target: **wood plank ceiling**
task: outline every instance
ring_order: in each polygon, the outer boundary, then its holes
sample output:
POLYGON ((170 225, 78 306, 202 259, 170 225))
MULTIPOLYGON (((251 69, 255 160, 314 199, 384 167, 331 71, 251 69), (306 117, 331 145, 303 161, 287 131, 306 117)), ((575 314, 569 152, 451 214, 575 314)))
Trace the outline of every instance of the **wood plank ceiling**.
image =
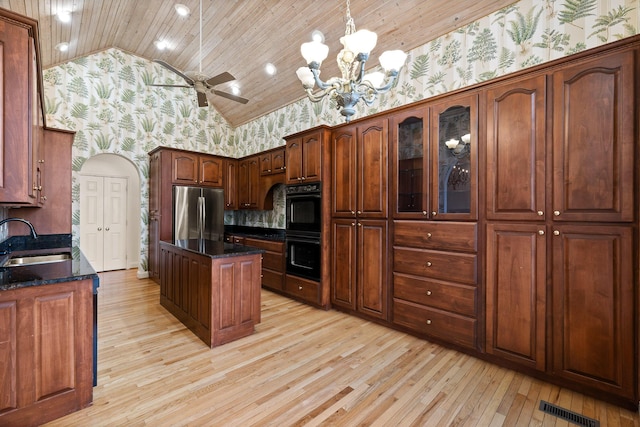
MULTIPOLYGON (((346 5, 344 0, 319 1, 315 0, 203 0, 202 72, 210 77, 226 71, 234 75, 242 96, 251 100, 245 105, 218 96, 210 97, 210 103, 234 126, 241 125, 304 97, 303 89, 295 74, 296 69, 305 64, 299 50, 300 44, 309 40, 314 29, 323 31, 330 53, 322 68, 322 77, 337 76, 339 72, 334 58, 342 46, 338 40, 344 33, 346 5), (263 68, 270 62, 278 68, 275 76, 268 76, 263 68)), ((161 59, 182 71, 197 71, 199 67, 199 0, 0 0, 0 7, 37 19, 40 27, 42 65, 45 69, 72 59, 114 47, 147 59, 161 59), (66 24, 59 22, 54 15, 63 8, 72 11, 72 21, 66 24), (192 11, 188 17, 180 17, 173 8, 177 3, 185 4, 192 11), (169 45, 169 49, 160 52, 153 43, 157 40, 165 40, 169 45), (69 50, 63 54, 54 48, 61 42, 69 42, 69 50)), ((371 56, 371 68, 378 64, 378 55, 386 50, 399 49, 407 51, 510 4, 514 0, 351 0, 351 14, 358 29, 368 29, 378 33, 378 43, 371 56)), ((229 93, 231 83, 226 83, 215 88, 229 93)), ((175 83, 183 83, 178 76, 175 83)), ((149 89, 154 90, 180 90, 176 89, 149 89)))

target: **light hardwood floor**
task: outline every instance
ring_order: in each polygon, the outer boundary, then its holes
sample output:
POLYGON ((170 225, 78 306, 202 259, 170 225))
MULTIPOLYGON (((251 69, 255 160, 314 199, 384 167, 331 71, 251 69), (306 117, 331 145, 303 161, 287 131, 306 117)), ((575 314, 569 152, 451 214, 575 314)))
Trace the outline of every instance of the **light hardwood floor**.
POLYGON ((159 305, 159 287, 150 280, 137 280, 134 270, 101 274, 99 294, 98 386, 94 388, 93 406, 52 422, 49 426, 312 426, 319 425, 352 426, 570 426, 566 422, 538 411, 540 399, 599 420, 602 426, 640 426, 638 414, 531 378, 425 341, 336 311, 322 311, 267 291, 262 291, 262 321, 251 336, 211 350, 159 305))

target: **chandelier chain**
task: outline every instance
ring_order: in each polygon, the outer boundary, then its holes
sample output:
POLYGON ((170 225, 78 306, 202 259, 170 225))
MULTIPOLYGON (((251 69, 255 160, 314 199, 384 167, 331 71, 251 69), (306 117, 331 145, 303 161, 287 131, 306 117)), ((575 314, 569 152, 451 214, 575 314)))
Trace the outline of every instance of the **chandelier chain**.
POLYGON ((347 20, 346 24, 345 35, 349 35, 354 33, 356 32, 355 25, 353 18, 351 17, 350 10, 350 0, 346 0, 346 16, 347 20))

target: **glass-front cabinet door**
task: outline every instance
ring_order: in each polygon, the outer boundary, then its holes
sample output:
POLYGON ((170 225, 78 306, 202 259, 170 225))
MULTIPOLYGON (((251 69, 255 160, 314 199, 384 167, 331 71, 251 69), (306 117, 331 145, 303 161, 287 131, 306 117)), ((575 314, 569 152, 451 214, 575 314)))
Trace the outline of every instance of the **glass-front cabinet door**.
POLYGON ((393 215, 397 218, 428 218, 428 195, 427 191, 429 178, 428 167, 429 154, 428 149, 428 107, 422 107, 417 109, 396 113, 391 119, 393 157, 393 215))
POLYGON ((433 219, 477 219, 477 188, 478 126, 478 98, 475 94, 448 99, 444 102, 432 105, 431 112, 431 176, 430 209, 429 216, 433 219))

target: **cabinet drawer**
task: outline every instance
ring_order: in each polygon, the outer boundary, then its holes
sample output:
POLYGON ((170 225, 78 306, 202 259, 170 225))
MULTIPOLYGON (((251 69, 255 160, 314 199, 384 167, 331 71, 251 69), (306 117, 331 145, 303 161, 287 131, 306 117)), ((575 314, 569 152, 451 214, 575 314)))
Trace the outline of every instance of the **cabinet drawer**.
POLYGON ((476 344, 476 320, 474 319, 455 314, 400 300, 394 299, 394 306, 393 311, 394 319, 394 323, 409 328, 414 331, 436 337, 448 342, 453 343, 467 347, 474 348, 476 344))
POLYGON ((473 254, 469 254, 439 251, 398 247, 394 247, 394 272, 396 272, 438 279, 475 285, 477 278, 477 256, 473 254))
POLYGON ((320 291, 320 283, 293 276, 287 275, 285 281, 285 291, 291 295, 317 304, 319 303, 320 291))
POLYGON ((283 288, 283 284, 284 274, 282 273, 263 268, 262 271, 262 285, 271 289, 282 290, 283 288))
POLYGON ((262 264, 263 268, 274 270, 278 272, 284 272, 284 256, 282 253, 266 252, 263 255, 263 260, 262 264))
POLYGON ((473 223, 459 222, 412 221, 394 221, 394 245, 430 249, 436 249, 458 251, 477 252, 477 224, 473 223))
POLYGON ((461 314, 468 316, 475 317, 476 313, 475 306, 476 288, 472 286, 449 283, 396 273, 393 274, 394 297, 424 305, 461 314))
POLYGON ((276 252, 284 253, 284 241, 278 241, 262 240, 246 237, 244 245, 256 247, 269 251, 276 252))

